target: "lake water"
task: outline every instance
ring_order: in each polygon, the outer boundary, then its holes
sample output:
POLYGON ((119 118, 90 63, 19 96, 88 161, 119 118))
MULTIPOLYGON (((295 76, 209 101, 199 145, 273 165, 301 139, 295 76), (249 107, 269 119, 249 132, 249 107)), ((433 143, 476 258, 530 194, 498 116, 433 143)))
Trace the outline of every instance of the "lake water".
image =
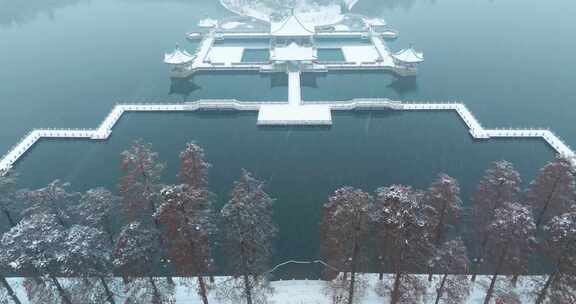
MULTIPOLYGON (((369 190, 392 183, 404 183, 423 188, 442 170, 460 180, 466 201, 486 166, 496 159, 512 160, 527 182, 554 153, 540 140, 511 141, 507 140, 473 141, 455 113, 402 113, 385 111, 368 113, 336 113, 332 128, 257 128, 255 114, 208 113, 178 114, 130 114, 121 119, 108 142, 43 140, 17 165, 22 187, 39 187, 56 178, 72 182, 74 188, 80 190, 101 185, 114 189, 119 175, 119 153, 128 147, 133 139, 142 138, 151 142, 167 163, 166 182, 174 181, 178 163, 177 155, 187 141, 194 140, 204 147, 212 165, 211 184, 222 204, 242 167, 268 182, 268 191, 276 198, 276 216, 281 230, 274 261, 315 258, 318 253, 317 228, 320 208, 331 191, 342 185, 353 185, 369 190)), ((117 101, 178 101, 202 98, 236 98, 242 100, 286 100, 286 75, 260 75, 256 73, 200 73, 191 81, 171 81, 161 56, 177 43, 193 51, 194 45, 185 41, 184 32, 195 29, 198 21, 206 17, 218 18, 231 15, 214 0, 175 1, 113 0, 87 1, 0 1, 0 155, 29 130, 36 127, 96 127, 117 101)), ((403 1, 361 0, 353 12, 383 17, 400 32, 400 38, 389 46, 397 50, 412 43, 424 51, 426 59, 417 78, 397 79, 393 75, 378 73, 335 73, 303 76, 303 95, 306 100, 345 100, 356 97, 388 97, 394 99, 428 101, 463 101, 486 127, 549 127, 570 144, 576 147, 575 98, 576 42, 573 38, 575 2, 568 0, 514 0, 504 1, 470 0, 403 1)))

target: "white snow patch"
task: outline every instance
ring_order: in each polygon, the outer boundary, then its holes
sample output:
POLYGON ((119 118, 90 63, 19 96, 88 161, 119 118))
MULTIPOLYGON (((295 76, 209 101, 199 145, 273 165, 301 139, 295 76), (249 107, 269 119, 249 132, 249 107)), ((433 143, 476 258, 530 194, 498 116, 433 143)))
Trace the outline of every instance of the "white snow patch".
MULTIPOLYGON (((269 304, 332 304, 326 289, 327 282, 318 280, 287 280, 285 281, 274 281, 269 284, 273 289, 273 293, 268 295, 269 304)), ((544 276, 525 276, 520 278, 516 287, 509 285, 510 279, 502 276, 498 280, 498 288, 505 288, 507 292, 516 293, 522 303, 534 303, 535 298, 531 291, 533 280, 545 280, 544 276)), ((384 304, 389 303, 387 298, 379 296, 375 291, 375 287, 380 283, 377 274, 366 274, 362 275, 367 283, 367 288, 357 303, 368 304, 384 304)), ((175 303, 202 304, 201 299, 193 288, 184 286, 181 278, 174 278, 175 284, 175 303)), ((465 304, 475 304, 483 302, 486 290, 490 282, 490 276, 478 276, 477 280, 472 286, 471 294, 465 304)), ((23 304, 31 304, 28 300, 25 289, 22 285, 24 278, 7 278, 9 283, 23 304)), ((418 275, 427 285, 427 294, 423 304, 434 303, 436 281, 441 277, 435 276, 432 283, 427 283, 427 275, 418 275)), ((208 301, 213 304, 232 304, 216 297, 215 292, 210 292, 208 301)), ((394 276, 390 274, 385 274, 383 282, 392 283, 394 276)), ((216 277, 216 289, 223 280, 229 280, 230 277, 216 277)), ((69 284, 69 278, 58 278, 62 285, 66 288, 69 284)), ((123 303, 124 295, 120 294, 115 297, 116 303, 123 303)), ((116 284, 122 284, 122 279, 117 277, 116 284)), ((164 280, 162 277, 156 280, 164 280)))
POLYGON ((221 25, 220 28, 227 30, 233 29, 238 27, 244 25, 245 23, 233 21, 229 22, 227 22, 221 25))
POLYGON ((228 46, 226 47, 212 47, 208 55, 209 60, 213 63, 222 63, 230 65, 232 63, 237 63, 241 62, 243 54, 244 47, 234 47, 228 46))
POLYGON ((375 47, 371 45, 359 45, 357 46, 343 46, 342 51, 346 61, 353 62, 374 62, 380 57, 375 47))

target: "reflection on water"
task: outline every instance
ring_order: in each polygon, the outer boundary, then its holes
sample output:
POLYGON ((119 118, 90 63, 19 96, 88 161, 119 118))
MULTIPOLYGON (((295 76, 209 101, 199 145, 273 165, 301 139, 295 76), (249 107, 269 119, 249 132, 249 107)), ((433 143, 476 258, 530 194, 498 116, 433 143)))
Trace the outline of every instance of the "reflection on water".
POLYGON ((91 0, 27 0, 23 1, 5 0, 0 0, 0 26, 9 27, 13 25, 22 25, 31 21, 32 21, 42 14, 48 16, 51 20, 55 19, 55 10, 63 8, 80 3, 87 3, 91 0))
MULTIPOLYGON (((32 21, 42 15, 48 16, 51 20, 55 20, 55 13, 58 9, 62 9, 73 5, 91 3, 91 0, 0 0, 0 27, 10 27, 14 25, 23 25, 32 21)), ((175 3, 188 4, 197 6, 209 4, 219 5, 217 0, 164 0, 160 1, 154 0, 120 0, 117 2, 124 2, 132 4, 149 3, 175 3)))
POLYGON ((187 78, 171 78, 170 88, 169 93, 171 95, 179 95, 186 99, 193 92, 198 90, 202 88, 202 87, 193 82, 193 77, 189 77, 187 78))
POLYGON ((408 77, 399 77, 390 83, 387 87, 392 89, 395 92, 401 97, 403 97, 407 94, 409 93, 413 93, 418 91, 418 87, 417 78, 418 77, 412 76, 408 77))

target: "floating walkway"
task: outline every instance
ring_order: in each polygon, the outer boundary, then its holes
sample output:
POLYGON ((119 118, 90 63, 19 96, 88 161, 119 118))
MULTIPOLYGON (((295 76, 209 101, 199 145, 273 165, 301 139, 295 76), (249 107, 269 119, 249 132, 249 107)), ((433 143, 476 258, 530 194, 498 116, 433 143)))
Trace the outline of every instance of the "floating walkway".
POLYGON ((4 174, 41 139, 46 138, 78 139, 91 140, 105 140, 109 138, 114 127, 125 112, 190 112, 200 110, 218 110, 259 111, 257 124, 262 125, 332 125, 331 111, 370 110, 386 109, 401 111, 455 111, 468 128, 471 136, 476 139, 507 138, 513 139, 522 138, 539 138, 543 140, 560 155, 567 158, 576 166, 576 155, 574 151, 549 129, 485 129, 463 103, 403 103, 386 99, 355 99, 348 102, 315 102, 294 104, 277 102, 242 102, 235 100, 225 99, 221 100, 202 100, 194 102, 171 104, 117 104, 96 129, 36 129, 27 134, 0 159, 0 174, 4 174))

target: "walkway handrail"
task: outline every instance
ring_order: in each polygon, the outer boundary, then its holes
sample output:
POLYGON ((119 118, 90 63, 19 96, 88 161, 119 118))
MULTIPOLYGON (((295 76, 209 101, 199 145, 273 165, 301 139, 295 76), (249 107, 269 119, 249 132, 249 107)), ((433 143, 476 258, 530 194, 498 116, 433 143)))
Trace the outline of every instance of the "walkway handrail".
MULTIPOLYGON (((283 104, 287 102, 265 101, 253 101, 243 102, 233 99, 215 99, 211 100, 201 100, 175 104, 165 103, 132 103, 116 104, 96 129, 82 128, 71 129, 67 128, 45 128, 33 129, 20 138, 19 142, 8 150, 0 159, 0 175, 4 175, 40 138, 68 138, 98 140, 105 140, 109 138, 115 125, 125 112, 151 112, 164 111, 168 112, 181 111, 195 111, 201 109, 233 109, 239 111, 259 111, 261 106, 273 104, 283 104)), ((311 103, 314 104, 325 105, 332 110, 351 110, 359 108, 387 108, 400 111, 444 111, 448 110, 455 111, 466 125, 472 137, 478 139, 503 138, 541 138, 554 150, 559 154, 568 159, 576 166, 576 154, 573 149, 549 129, 539 129, 529 128, 521 129, 505 128, 485 129, 463 103, 446 102, 436 103, 407 103, 386 99, 357 98, 346 102, 305 101, 304 105, 311 103)))

